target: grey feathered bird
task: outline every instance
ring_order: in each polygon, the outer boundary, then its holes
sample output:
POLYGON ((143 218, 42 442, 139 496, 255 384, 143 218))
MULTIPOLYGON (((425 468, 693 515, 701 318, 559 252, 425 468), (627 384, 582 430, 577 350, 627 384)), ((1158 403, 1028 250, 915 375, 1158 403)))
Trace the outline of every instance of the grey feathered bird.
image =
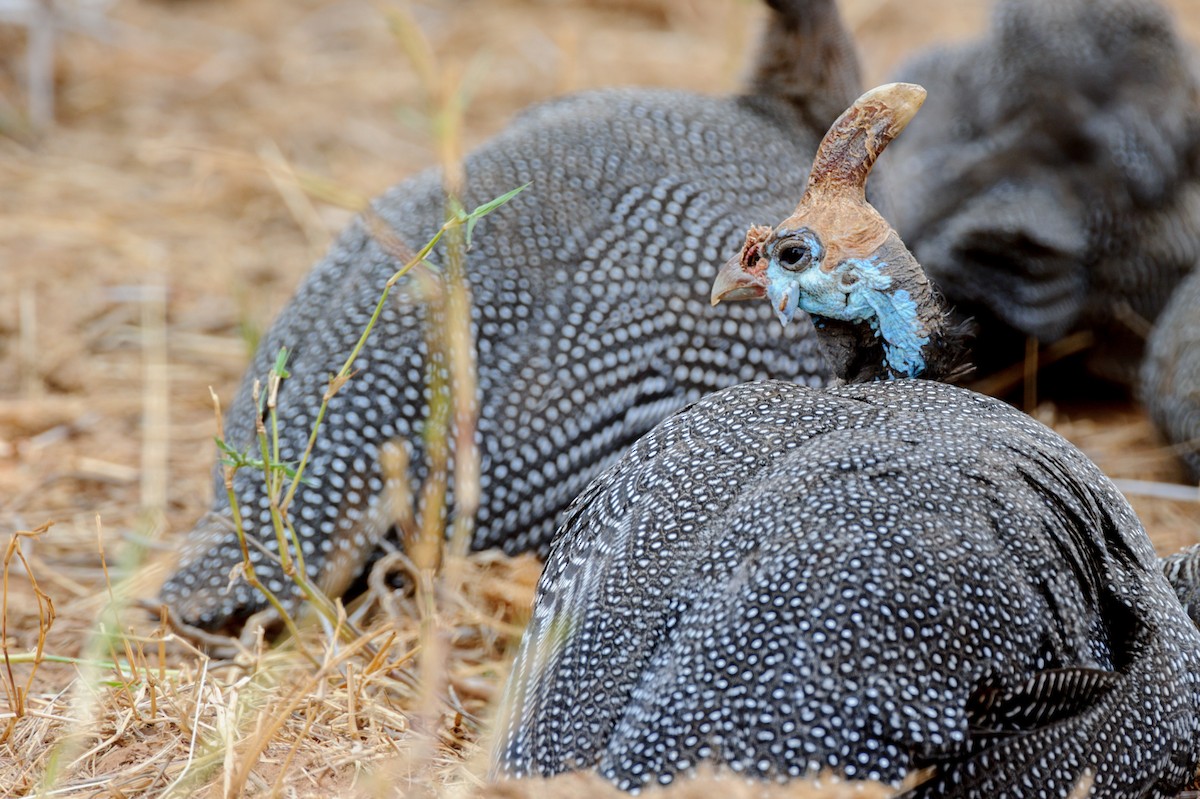
POLYGON ((998 0, 989 32, 975 42, 930 50, 896 72, 897 78, 924 84, 930 92, 929 106, 890 155, 887 180, 897 195, 888 216, 920 262, 958 310, 975 317, 982 333, 974 351, 982 369, 996 361, 1011 362, 1023 352, 1018 338, 1033 335, 1047 342, 1079 329, 1095 331, 1087 367, 1104 378, 1134 384, 1147 330, 1179 282, 1200 259, 1200 82, 1191 67, 1192 53, 1177 35, 1169 12, 1152 0, 998 0))
POLYGON ((1193 481, 1200 480, 1200 267, 1178 289, 1156 324, 1149 341, 1142 376, 1140 395, 1152 418, 1167 439, 1177 447, 1193 481))
MULTIPOLYGON (((1067 797, 1081 780, 1092 779, 1091 796, 1167 797, 1187 782, 1200 758, 1200 636, 1170 590, 1140 523, 1116 489, 1081 452, 1044 426, 1000 401, 940 383, 892 378, 820 390, 772 381, 727 388, 672 416, 645 436, 570 507, 546 567, 497 726, 497 764, 505 774, 544 775, 592 767, 624 790, 668 782, 706 760, 758 779, 785 779, 829 770, 847 777, 897 783, 918 769, 931 768, 913 797, 1067 797)), ((895 234, 863 199, 861 186, 871 162, 924 93, 903 84, 871 91, 834 126, 816 158, 807 192, 795 214, 772 230, 755 228, 714 285, 714 299, 765 296, 783 320, 807 310, 844 380, 918 373, 937 378, 957 369, 956 342, 924 274, 895 234)))
POLYGON ((1200 627, 1200 545, 1194 545, 1162 559, 1161 563, 1165 576, 1174 589, 1177 597, 1194 624, 1200 627))
MULTIPOLYGON (((599 91, 559 100, 531 110, 465 160, 465 207, 472 207, 528 182, 529 188, 480 223, 467 261, 477 353, 482 490, 474 546, 545 550, 561 509, 616 455, 668 414, 718 388, 762 376, 823 383, 827 373, 812 338, 801 328, 783 337, 766 332, 769 309, 749 306, 712 314, 706 299, 721 256, 741 241, 740 221, 747 214, 771 218, 787 212, 780 200, 799 192, 821 132, 860 91, 856 57, 833 0, 775 0, 745 95, 719 98, 659 90, 599 91)), ((337 594, 362 567, 392 517, 381 496, 380 447, 393 439, 408 448, 414 483, 426 477, 421 431, 428 409, 423 306, 412 283, 401 283, 355 367, 357 374, 330 404, 324 427, 291 510, 310 576, 337 594)), ((281 346, 290 348, 289 374, 278 396, 283 461, 299 460, 326 385, 364 328, 384 284, 398 265, 357 221, 315 268, 264 338, 226 419, 227 439, 239 451, 254 442, 252 380, 264 377, 281 346)), ((207 628, 233 628, 265 602, 241 580, 227 590, 231 571, 242 559, 219 476, 212 508, 188 536, 178 568, 160 592, 184 622, 207 628)), ((414 250, 430 238, 444 219, 441 175, 428 171, 401 184, 376 201, 374 208, 414 250)), ((234 484, 248 534, 271 552, 277 551, 262 476, 246 468, 234 484)), ((269 588, 294 602, 278 565, 253 546, 249 552, 269 588)))

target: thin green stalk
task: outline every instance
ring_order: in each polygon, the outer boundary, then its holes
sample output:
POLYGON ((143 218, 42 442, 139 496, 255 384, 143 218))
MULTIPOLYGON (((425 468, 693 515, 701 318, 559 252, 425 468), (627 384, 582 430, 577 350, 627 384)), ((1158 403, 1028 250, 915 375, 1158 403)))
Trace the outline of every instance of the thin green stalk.
POLYGON ((390 277, 386 283, 370 319, 366 327, 346 360, 339 371, 330 381, 324 396, 302 457, 288 491, 281 505, 282 510, 289 508, 308 462, 330 401, 351 376, 352 365, 359 355, 382 313, 391 290, 398 280, 419 264, 424 264, 432 270, 432 266, 424 262, 424 258, 429 254, 445 232, 457 220, 448 220, 422 249, 390 277))
POLYGON ((319 665, 319 660, 303 645, 294 622, 276 595, 259 580, 250 555, 238 504, 232 483, 232 472, 237 470, 233 467, 226 479, 226 491, 233 513, 233 520, 243 560, 243 574, 250 586, 262 594, 276 611, 291 635, 296 641, 303 655, 315 665, 319 665))

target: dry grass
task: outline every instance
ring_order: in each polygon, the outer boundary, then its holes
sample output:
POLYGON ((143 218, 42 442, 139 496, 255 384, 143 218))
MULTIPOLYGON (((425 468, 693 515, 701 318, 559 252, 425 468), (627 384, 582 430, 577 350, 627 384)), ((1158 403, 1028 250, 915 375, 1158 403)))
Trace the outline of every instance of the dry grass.
MULTIPOLYGON (((256 337, 358 202, 437 158, 421 116, 420 85, 385 24, 385 7, 361 0, 189 0, 116 4, 111 42, 69 37, 58 58, 59 126, 39 139, 0 137, 0 546, 5 547, 3 633, 9 660, 0 664, 0 795, 153 796, 474 794, 482 784, 478 738, 525 619, 539 565, 532 560, 478 554, 458 563, 459 576, 433 584, 430 603, 371 597, 350 612, 367 633, 350 644, 318 626, 302 636, 315 664, 291 645, 272 650, 253 646, 227 659, 209 659, 177 640, 127 598, 153 596, 178 540, 209 503, 214 430, 208 388, 229 399, 256 337), (431 703, 422 686, 422 658, 431 642, 441 650, 447 702, 431 703), (296 174, 316 176, 328 187, 320 200, 297 188, 296 174)), ((760 8, 748 0, 444 0, 413 5, 444 69, 479 76, 463 127, 467 147, 493 133, 519 108, 549 95, 591 86, 630 83, 719 91, 734 87, 760 8)), ((870 79, 880 78, 902 54, 931 39, 962 35, 981 21, 983 2, 848 0, 842 4, 861 35, 870 79)), ((1045 405, 1038 410, 1116 476, 1174 482, 1180 475, 1137 410, 1126 407, 1060 409, 1045 405)), ((1197 503, 1133 497, 1137 509, 1163 550, 1196 540, 1200 515, 1197 503)), ((548 786, 498 786, 494 796, 616 795, 587 777, 571 776, 548 786)), ((0 93, 15 107, 21 36, 0 28, 0 93)), ((737 783, 677 790, 677 795, 760 792, 737 783)), ((1200 7, 1177 1, 1191 32, 1200 31, 1200 7)), ((810 795, 843 795, 839 786, 810 795)))

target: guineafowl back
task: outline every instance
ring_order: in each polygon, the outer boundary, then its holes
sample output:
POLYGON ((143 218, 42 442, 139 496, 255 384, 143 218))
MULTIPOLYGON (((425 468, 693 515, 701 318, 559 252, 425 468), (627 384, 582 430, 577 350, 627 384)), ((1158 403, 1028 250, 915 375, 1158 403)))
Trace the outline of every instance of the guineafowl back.
POLYGON ((1200 636, 1176 601, 1135 515, 1114 487, 1078 450, 1039 423, 1003 403, 951 386, 913 379, 815 390, 771 381, 739 386, 712 395, 670 418, 642 439, 571 506, 539 586, 534 613, 514 668, 496 739, 501 770, 524 776, 593 767, 625 790, 665 782, 707 760, 760 779, 784 779, 829 769, 846 776, 896 782, 922 766, 936 767, 919 796, 1065 796, 1090 772, 1096 797, 1165 796, 1185 783, 1200 755, 1200 636))
MULTIPOLYGON (((473 298, 472 329, 477 347, 482 494, 474 545, 516 552, 546 547, 558 513, 613 456, 666 415, 708 391, 767 375, 810 381, 824 378, 821 358, 802 330, 782 336, 769 328, 770 308, 755 306, 710 309, 707 297, 717 264, 738 246, 745 217, 777 217, 802 188, 818 137, 792 103, 766 97, 708 98, 678 92, 613 90, 572 97, 535 108, 466 160, 463 205, 469 208, 529 182, 529 187, 478 224, 465 267, 473 298)), ((412 486, 426 476, 421 432, 429 407, 429 370, 448 367, 427 362, 423 326, 429 322, 419 280, 399 282, 347 385, 333 399, 291 512, 310 573, 336 592, 358 570, 392 518, 378 460, 388 441, 406 449, 412 486)), ((227 439, 239 451, 254 444, 252 383, 264 378, 281 346, 290 349, 289 374, 279 393, 280 459, 296 462, 302 453, 328 380, 364 330, 384 284, 400 264, 377 243, 362 222, 351 225, 304 283, 261 344, 227 417, 227 439)), ((189 536, 180 567, 160 594, 188 623, 219 629, 262 606, 262 599, 242 581, 225 590, 241 555, 218 474, 213 509, 189 536)), ((415 250, 434 234, 445 217, 440 174, 429 171, 397 186, 373 206, 395 234, 415 250)), ((263 476, 244 468, 234 486, 247 532, 270 551, 276 550, 263 476)), ((272 590, 292 597, 271 558, 252 547, 250 554, 272 590)))

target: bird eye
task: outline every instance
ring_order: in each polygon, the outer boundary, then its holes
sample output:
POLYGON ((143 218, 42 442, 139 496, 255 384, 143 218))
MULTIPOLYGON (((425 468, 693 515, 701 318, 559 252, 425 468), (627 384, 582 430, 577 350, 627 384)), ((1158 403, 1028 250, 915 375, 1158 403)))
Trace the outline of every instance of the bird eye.
POLYGON ((802 243, 789 243, 781 248, 778 254, 779 263, 786 269, 793 271, 802 271, 810 266, 812 262, 812 253, 809 247, 802 243))

